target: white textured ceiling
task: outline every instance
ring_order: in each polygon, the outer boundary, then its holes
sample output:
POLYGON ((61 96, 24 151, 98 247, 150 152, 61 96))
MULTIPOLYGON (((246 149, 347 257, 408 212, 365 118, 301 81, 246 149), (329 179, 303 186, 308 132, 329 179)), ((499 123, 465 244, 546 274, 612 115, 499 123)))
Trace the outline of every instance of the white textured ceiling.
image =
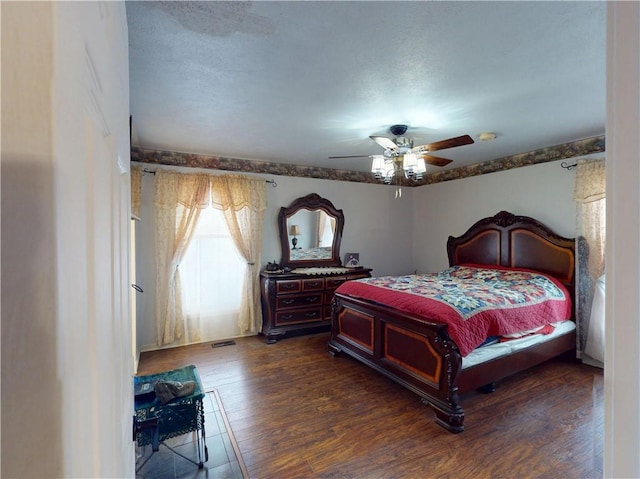
POLYGON ((382 150, 368 135, 392 136, 387 127, 401 122, 410 126, 407 134, 419 145, 469 133, 477 143, 440 151, 437 155, 455 160, 447 168, 453 168, 604 134, 606 114, 606 2, 423 2, 306 2, 213 2, 127 2, 130 51, 130 96, 135 146, 157 149, 361 171, 369 171, 369 159, 328 160, 329 156, 381 154, 382 150), (479 142, 478 133, 491 130, 499 136, 493 142, 479 142))

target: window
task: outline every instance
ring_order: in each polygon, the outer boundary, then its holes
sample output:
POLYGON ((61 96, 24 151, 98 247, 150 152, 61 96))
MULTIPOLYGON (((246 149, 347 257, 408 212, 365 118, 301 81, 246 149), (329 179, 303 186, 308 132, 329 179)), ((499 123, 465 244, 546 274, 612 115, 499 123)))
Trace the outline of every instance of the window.
POLYGON ((200 321, 201 341, 223 339, 240 335, 238 320, 245 267, 244 261, 237 252, 227 227, 222 211, 210 207, 201 211, 192 240, 188 247, 180 266, 180 277, 183 295, 183 309, 188 322, 200 321))

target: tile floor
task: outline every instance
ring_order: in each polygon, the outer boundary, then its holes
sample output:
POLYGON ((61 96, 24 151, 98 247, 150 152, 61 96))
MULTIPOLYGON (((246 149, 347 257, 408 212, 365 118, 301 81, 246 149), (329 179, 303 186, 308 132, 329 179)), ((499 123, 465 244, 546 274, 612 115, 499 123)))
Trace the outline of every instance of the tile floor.
MULTIPOLYGON (((206 444, 208 451, 208 461, 204 462, 203 468, 199 469, 197 464, 192 463, 176 454, 162 445, 157 452, 152 453, 151 445, 137 448, 137 468, 151 455, 147 462, 137 471, 136 479, 214 478, 227 479, 243 479, 243 474, 236 456, 219 407, 213 392, 209 392, 204 399, 206 444)), ((197 462, 198 456, 195 433, 190 433, 166 441, 168 445, 177 451, 197 462)))

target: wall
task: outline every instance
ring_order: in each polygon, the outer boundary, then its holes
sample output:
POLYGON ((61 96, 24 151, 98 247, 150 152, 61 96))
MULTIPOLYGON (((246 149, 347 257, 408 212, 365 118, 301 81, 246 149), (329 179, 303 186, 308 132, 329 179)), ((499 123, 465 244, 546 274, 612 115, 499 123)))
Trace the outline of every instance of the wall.
POLYGON ((128 270, 130 195, 128 169, 129 160, 127 27, 124 2, 2 2, 2 404, 2 477, 134 477, 134 455, 131 437, 133 358, 131 352, 131 336, 128 270))
MULTIPOLYGON (((412 257, 409 253, 412 249, 412 212, 413 206, 411 188, 404 188, 402 200, 394 200, 393 188, 385 185, 367 184, 278 176, 262 176, 277 181, 276 189, 267 184, 268 207, 265 216, 262 256, 263 266, 269 261, 280 261, 281 255, 277 219, 280 208, 288 205, 299 197, 314 193, 330 200, 336 208, 344 210, 345 222, 340 252, 342 260, 346 252, 359 252, 361 265, 375 269, 372 273, 378 275, 407 273, 413 271, 412 257)), ((144 294, 138 295, 137 334, 141 350, 156 349, 156 328, 154 321, 155 296, 154 292, 155 280, 153 198, 154 175, 144 174, 143 181, 141 220, 137 234, 137 281, 144 290, 144 294)), ((200 170, 170 167, 174 171, 191 172, 200 170)), ((211 174, 224 174, 213 170, 204 170, 211 174)), ((141 165, 149 168, 153 165, 141 165)))
POLYGON ((503 210, 519 215, 531 216, 543 222, 558 234, 571 237, 575 236, 575 216, 576 212, 573 196, 575 170, 562 169, 559 161, 541 164, 430 185, 415 189, 414 198, 415 208, 413 214, 414 231, 413 254, 416 269, 420 272, 435 271, 448 266, 446 242, 449 235, 459 236, 476 221, 484 217, 491 216, 503 210))
POLYGON ((640 478, 640 456, 637 451, 640 440, 640 285, 640 11, 640 2, 608 2, 607 37, 607 142, 608 160, 606 164, 607 182, 607 293, 605 313, 606 344, 605 349, 605 401, 604 478, 640 478))

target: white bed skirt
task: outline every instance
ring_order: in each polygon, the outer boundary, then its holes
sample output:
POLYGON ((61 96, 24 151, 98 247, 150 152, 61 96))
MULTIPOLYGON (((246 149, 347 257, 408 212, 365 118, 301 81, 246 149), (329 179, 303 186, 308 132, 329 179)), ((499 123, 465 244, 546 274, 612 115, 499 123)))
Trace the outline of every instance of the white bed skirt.
POLYGON ((517 339, 478 348, 462 359, 462 369, 466 368, 498 358, 528 347, 545 342, 554 338, 568 333, 576 328, 575 323, 569 320, 556 325, 555 330, 551 333, 546 335, 542 334, 536 334, 517 339))

